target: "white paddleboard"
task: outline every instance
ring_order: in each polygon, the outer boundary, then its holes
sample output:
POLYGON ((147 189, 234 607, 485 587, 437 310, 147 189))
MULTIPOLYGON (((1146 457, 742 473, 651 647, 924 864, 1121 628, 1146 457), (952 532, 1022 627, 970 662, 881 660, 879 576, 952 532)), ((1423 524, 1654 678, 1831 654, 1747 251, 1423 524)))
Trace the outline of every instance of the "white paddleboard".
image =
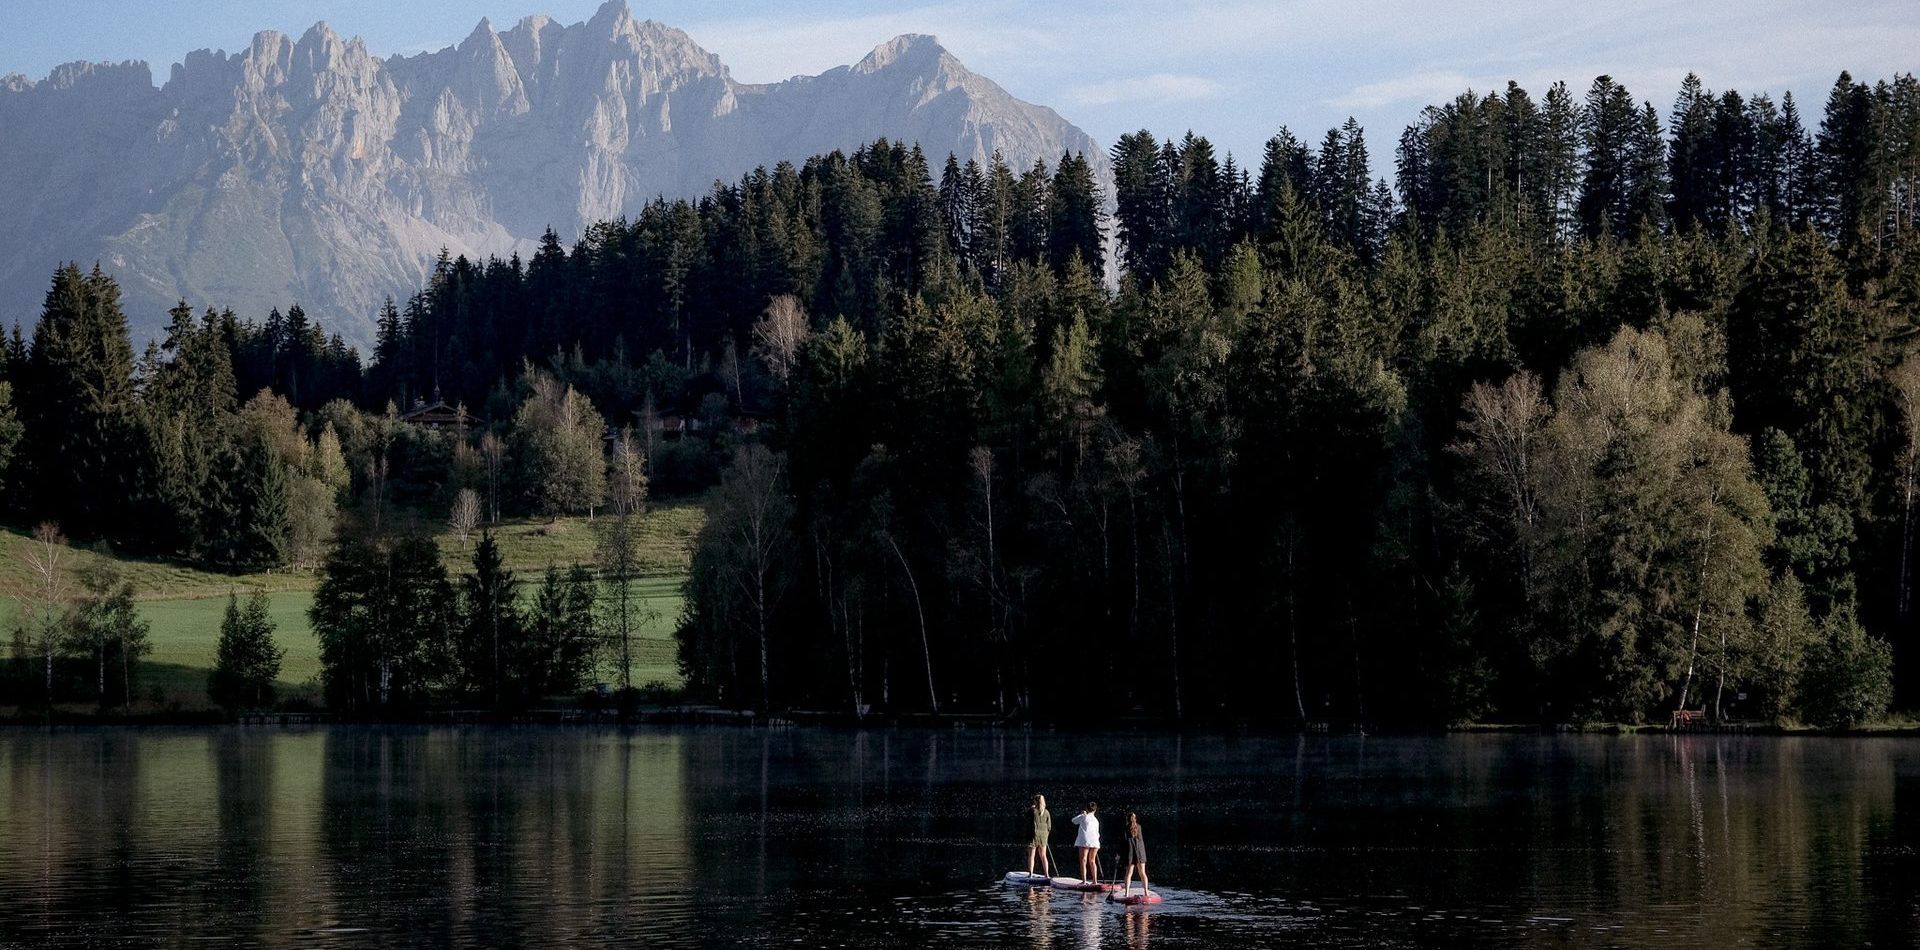
POLYGON ((1023 886, 1032 887, 1049 885, 1053 880, 1046 875, 1019 871, 1011 871, 1004 876, 1003 883, 1012 886, 1023 886))

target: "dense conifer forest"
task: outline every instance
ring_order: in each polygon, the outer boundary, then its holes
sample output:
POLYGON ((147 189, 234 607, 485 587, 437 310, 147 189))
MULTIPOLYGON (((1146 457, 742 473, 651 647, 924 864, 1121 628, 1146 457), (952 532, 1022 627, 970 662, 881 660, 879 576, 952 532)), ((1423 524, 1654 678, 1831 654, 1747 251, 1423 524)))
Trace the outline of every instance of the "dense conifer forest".
MULTIPOLYGON (((1469 93, 1423 111, 1393 145, 1393 181, 1379 180, 1365 132, 1352 121, 1312 144, 1282 129, 1255 163, 1217 154, 1204 136, 1125 135, 1112 147, 1113 194, 1079 154, 1026 169, 929 157, 889 141, 774 168, 592 228, 568 248, 551 232, 528 260, 442 259, 428 288, 382 311, 377 344, 364 359, 293 306, 259 321, 181 304, 164 339, 136 356, 110 274, 61 268, 32 329, 14 328, 0 375, 0 476, 9 520, 236 571, 316 563, 328 701, 344 711, 381 716, 461 697, 509 707, 582 688, 591 652, 620 648, 621 535, 652 493, 705 493, 710 518, 698 541, 679 642, 690 694, 738 707, 994 713, 1071 721, 1137 714, 1193 722, 1661 721, 1681 707, 1721 718, 1857 725, 1914 696, 1913 517, 1920 448, 1920 86, 1910 74, 1869 85, 1842 74, 1816 120, 1792 101, 1685 83, 1666 115, 1604 76, 1585 91, 1469 93), (507 513, 600 513, 600 563, 550 575, 526 606, 494 559, 451 579, 415 525, 465 505, 481 525, 507 513), (408 425, 407 410, 439 401, 473 421, 449 429, 408 425)), ((104 588, 19 612, 14 689, 29 690, 31 659, 65 653, 125 657, 127 638, 76 635, 68 600, 110 619, 114 592, 104 588)))

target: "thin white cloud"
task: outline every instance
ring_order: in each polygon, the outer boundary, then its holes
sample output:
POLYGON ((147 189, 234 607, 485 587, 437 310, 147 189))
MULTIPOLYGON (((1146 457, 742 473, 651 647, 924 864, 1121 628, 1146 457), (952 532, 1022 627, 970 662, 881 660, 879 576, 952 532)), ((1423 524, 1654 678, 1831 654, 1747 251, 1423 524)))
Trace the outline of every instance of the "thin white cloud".
POLYGON ((1392 104, 1406 102, 1429 103, 1448 99, 1476 85, 1473 79, 1456 71, 1436 71, 1430 70, 1360 85, 1342 95, 1328 100, 1330 105, 1347 109, 1373 109, 1392 104))
POLYGON ((1077 85, 1066 90, 1067 99, 1080 105, 1099 106, 1126 103, 1145 103, 1158 104, 1209 99, 1224 95, 1225 87, 1213 80, 1201 76, 1156 73, 1150 75, 1117 79, 1104 82, 1077 85))

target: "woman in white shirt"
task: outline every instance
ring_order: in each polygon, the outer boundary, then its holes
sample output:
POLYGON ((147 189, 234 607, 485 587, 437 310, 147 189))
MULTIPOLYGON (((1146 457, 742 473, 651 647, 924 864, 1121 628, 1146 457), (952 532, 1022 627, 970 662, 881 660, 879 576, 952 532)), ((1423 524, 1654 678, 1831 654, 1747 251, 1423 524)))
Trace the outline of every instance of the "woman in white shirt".
POLYGON ((1097 882, 1099 877, 1099 870, 1097 854, 1100 846, 1099 831, 1099 822, 1097 816, 1097 803, 1089 802, 1083 812, 1073 817, 1072 821, 1079 829, 1076 839, 1080 862, 1079 876, 1082 881, 1097 882))

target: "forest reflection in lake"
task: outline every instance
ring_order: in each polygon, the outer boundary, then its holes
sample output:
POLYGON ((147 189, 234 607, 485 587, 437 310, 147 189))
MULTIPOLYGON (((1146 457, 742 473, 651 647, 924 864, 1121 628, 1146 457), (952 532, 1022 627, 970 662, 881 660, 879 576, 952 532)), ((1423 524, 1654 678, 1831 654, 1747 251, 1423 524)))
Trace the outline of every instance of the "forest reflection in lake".
POLYGON ((263 946, 906 946, 1145 947, 1340 946, 1920 946, 1920 757, 1912 740, 1687 736, 1457 736, 1438 738, 1255 738, 1057 734, 999 731, 338 727, 297 731, 236 729, 14 729, 0 734, 0 946, 188 946, 211 940, 263 946), (1023 864, 1024 799, 1037 790, 1054 803, 1057 858, 1072 865, 1069 816, 1088 797, 1102 802, 1111 852, 1124 808, 1141 812, 1164 906, 1126 913, 1091 896, 1000 887, 1001 874, 1023 864))

